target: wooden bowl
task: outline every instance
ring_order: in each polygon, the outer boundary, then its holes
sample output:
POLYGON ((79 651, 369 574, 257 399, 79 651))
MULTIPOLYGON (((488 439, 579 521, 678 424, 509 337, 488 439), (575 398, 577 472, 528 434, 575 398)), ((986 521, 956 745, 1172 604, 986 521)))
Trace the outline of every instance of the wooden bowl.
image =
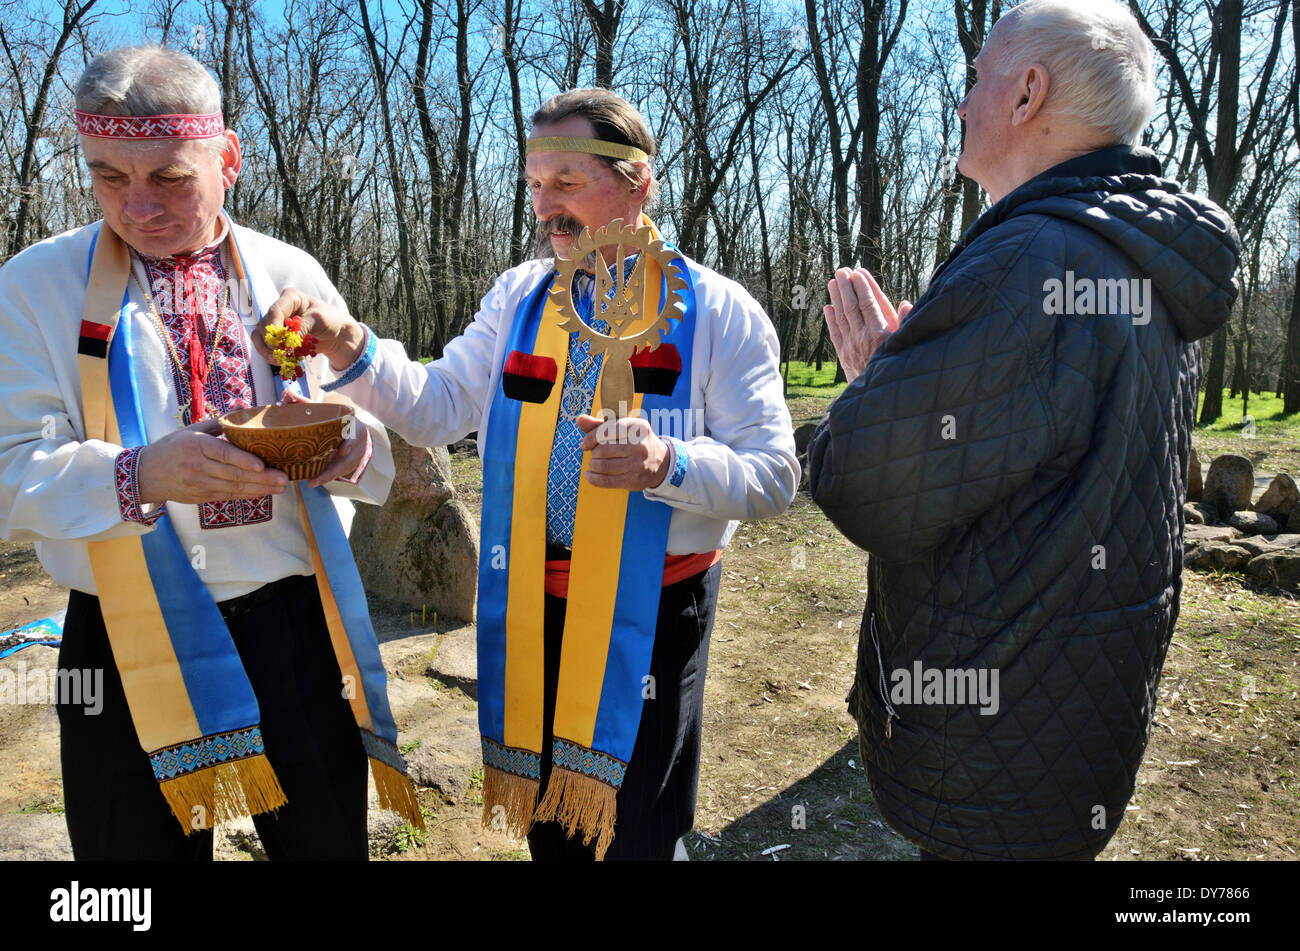
POLYGON ((224 434, 232 444, 261 458, 267 465, 284 471, 291 480, 310 479, 323 472, 328 459, 343 441, 346 430, 354 419, 353 411, 343 404, 306 402, 261 406, 234 410, 221 417, 219 421, 224 434))

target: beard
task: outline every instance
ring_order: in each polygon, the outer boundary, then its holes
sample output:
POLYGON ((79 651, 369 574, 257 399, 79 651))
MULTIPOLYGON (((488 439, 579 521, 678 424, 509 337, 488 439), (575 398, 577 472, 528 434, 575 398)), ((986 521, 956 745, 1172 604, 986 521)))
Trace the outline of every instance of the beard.
MULTIPOLYGON (((557 232, 569 234, 576 243, 583 230, 583 226, 573 218, 561 215, 544 221, 539 221, 535 238, 534 257, 538 259, 557 257, 549 236, 557 232)), ((582 270, 593 271, 598 256, 594 250, 580 265, 582 270)))

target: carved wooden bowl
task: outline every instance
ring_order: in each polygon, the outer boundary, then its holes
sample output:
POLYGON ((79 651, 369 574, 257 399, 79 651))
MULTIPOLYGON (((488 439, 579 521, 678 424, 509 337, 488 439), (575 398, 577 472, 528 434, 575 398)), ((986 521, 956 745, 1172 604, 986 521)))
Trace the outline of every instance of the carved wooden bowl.
POLYGON ((269 466, 284 471, 291 480, 310 479, 324 471, 327 460, 343 441, 346 431, 354 419, 353 411, 345 405, 334 403, 309 403, 303 402, 238 409, 225 414, 219 421, 226 438, 237 447, 258 456, 269 466))

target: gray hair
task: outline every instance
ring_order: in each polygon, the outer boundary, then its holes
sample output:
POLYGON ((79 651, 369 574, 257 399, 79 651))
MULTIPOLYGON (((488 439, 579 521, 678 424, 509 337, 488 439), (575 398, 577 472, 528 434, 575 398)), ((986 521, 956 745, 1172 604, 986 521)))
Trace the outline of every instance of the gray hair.
MULTIPOLYGON (((135 45, 110 49, 95 57, 86 67, 77 83, 75 94, 76 109, 100 115, 139 116, 174 114, 211 114, 221 111, 221 92, 215 80, 197 60, 185 53, 156 45, 135 45)), ((226 137, 220 134, 204 141, 216 155, 225 148, 226 137)))
POLYGON ((1018 73, 1036 61, 1047 67, 1050 83, 1046 108, 1098 131, 1115 144, 1137 145, 1155 109, 1154 49, 1128 8, 1113 0, 1028 0, 1008 10, 999 21, 1002 46, 1000 69, 1004 73, 1018 73))

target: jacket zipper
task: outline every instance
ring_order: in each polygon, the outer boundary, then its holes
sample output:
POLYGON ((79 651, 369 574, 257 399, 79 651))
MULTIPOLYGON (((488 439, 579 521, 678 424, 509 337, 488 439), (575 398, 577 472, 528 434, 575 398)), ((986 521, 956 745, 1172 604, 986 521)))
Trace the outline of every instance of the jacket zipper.
POLYGON ((879 642, 874 610, 870 613, 869 624, 872 643, 876 653, 878 664, 878 681, 881 700, 887 712, 887 717, 885 734, 887 739, 892 739, 892 721, 899 718, 895 709, 889 701, 884 672, 884 667, 879 642))

